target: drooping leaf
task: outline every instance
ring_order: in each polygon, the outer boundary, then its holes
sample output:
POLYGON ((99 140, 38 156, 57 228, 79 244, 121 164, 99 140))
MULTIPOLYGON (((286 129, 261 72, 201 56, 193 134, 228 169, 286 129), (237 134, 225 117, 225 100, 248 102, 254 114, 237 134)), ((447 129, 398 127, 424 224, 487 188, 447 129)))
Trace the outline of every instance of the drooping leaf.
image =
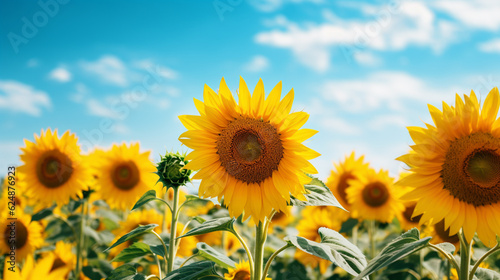
POLYGON ((53 213, 53 209, 55 208, 55 205, 52 206, 44 209, 40 211, 33 215, 31 221, 39 221, 49 216, 53 213))
MULTIPOLYGON (((199 279, 203 276, 209 275, 215 273, 214 268, 215 263, 211 261, 202 261, 187 265, 175 270, 168 274, 166 276, 163 280, 194 280, 199 279)), ((210 279, 208 276, 202 279, 210 279)))
POLYGON ((131 239, 141 235, 145 233, 150 232, 156 227, 159 225, 155 224, 150 224, 148 225, 142 226, 142 225, 138 227, 126 234, 121 237, 111 246, 103 251, 107 251, 131 239))
POLYGON ((177 238, 179 238, 204 234, 217 231, 230 231, 230 232, 234 231, 233 225, 235 221, 235 218, 224 217, 226 218, 222 218, 210 220, 206 221, 200 225, 192 229, 185 234, 179 237, 177 238))
POLYGON ((307 192, 304 196, 308 199, 306 201, 302 201, 292 196, 290 201, 290 205, 297 206, 332 206, 337 207, 345 211, 345 209, 338 201, 327 186, 320 180, 316 178, 311 177, 312 181, 304 186, 307 192))
POLYGON ((156 197, 156 191, 154 190, 149 190, 138 200, 131 210, 133 211, 134 210, 141 207, 142 206, 151 201, 156 200, 161 201, 167 205, 169 204, 164 200, 160 198, 156 197))
POLYGON ((106 280, 143 280, 147 278, 144 275, 140 274, 138 274, 136 269, 135 266, 129 264, 125 264, 115 269, 112 273, 106 280))
POLYGON ((446 242, 442 243, 441 243, 434 245, 440 248, 446 252, 450 254, 454 254, 453 253, 456 249, 454 245, 450 243, 446 242))
POLYGON ((235 262, 229 258, 224 254, 221 253, 203 242, 199 242, 201 243, 197 243, 198 255, 206 259, 214 262, 220 266, 227 269, 228 268, 235 268, 235 262))
POLYGON ((388 244, 376 257, 369 262, 367 267, 354 279, 358 280, 363 277, 367 276, 378 270, 387 266, 392 263, 405 257, 413 253, 418 251, 427 246, 431 237, 420 239, 420 235, 418 229, 413 228, 395 239, 388 244))
POLYGON ((481 280, 500 280, 500 274, 497 272, 490 269, 489 269, 478 267, 474 275, 474 278, 481 280))
POLYGON ((144 256, 153 253, 150 248, 150 246, 144 243, 140 242, 135 242, 135 243, 121 251, 112 261, 113 262, 124 262, 126 263, 131 261, 136 258, 144 256))
POLYGON ((310 254, 330 261, 343 269, 350 274, 356 276, 366 267, 367 263, 366 259, 362 252, 339 233, 330 229, 322 227, 318 231, 321 237, 321 242, 317 242, 306 239, 302 237, 296 236, 289 237, 289 242, 299 249, 310 254))

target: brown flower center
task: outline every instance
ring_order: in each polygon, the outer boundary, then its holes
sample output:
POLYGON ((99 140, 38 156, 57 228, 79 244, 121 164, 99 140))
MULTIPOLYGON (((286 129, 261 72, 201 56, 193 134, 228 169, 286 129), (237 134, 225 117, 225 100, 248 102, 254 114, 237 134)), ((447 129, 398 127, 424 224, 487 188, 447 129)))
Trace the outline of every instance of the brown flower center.
POLYGON ((233 280, 250 280, 250 273, 247 271, 238 271, 233 278, 233 280))
POLYGON ((278 132, 276 128, 268 122, 263 121, 251 118, 244 117, 233 121, 222 131, 217 140, 217 150, 221 164, 230 175, 239 180, 249 183, 259 183, 272 176, 273 171, 278 169, 279 164, 283 156, 283 146, 278 132))
POLYGON ((365 203, 372 207, 378 207, 384 205, 385 203, 389 198, 389 193, 386 186, 383 183, 379 182, 374 182, 365 186, 362 192, 363 199, 365 203))
POLYGON ((444 242, 448 242, 454 244, 458 243, 459 242, 459 238, 457 234, 450 236, 449 231, 449 227, 446 231, 445 229, 444 226, 445 228, 444 220, 441 220, 441 221, 435 224, 434 227, 436 233, 444 242))
POLYGON ((11 235, 11 228, 9 227, 8 226, 4 232, 4 241, 7 245, 9 247, 13 244, 9 243, 9 238, 10 240, 15 239, 15 246, 18 251, 20 249, 27 243, 28 239, 28 230, 24 224, 25 223, 23 223, 19 221, 15 221, 15 235, 11 235))
POLYGON ((286 218, 286 214, 282 211, 278 212, 276 212, 273 216, 271 220, 273 222, 280 221, 278 220, 284 219, 286 218))
POLYGON ((353 173, 347 172, 345 173, 344 173, 340 176, 339 181, 337 186, 337 190, 339 194, 340 198, 341 198, 345 205, 349 205, 347 198, 347 194, 346 192, 347 188, 351 185, 348 184, 348 180, 355 179, 357 178, 352 174, 353 173))
POLYGON ((489 133, 478 132, 456 140, 451 143, 442 166, 442 172, 443 188, 449 190, 454 197, 473 205, 477 207, 496 203, 500 201, 500 139, 494 137, 489 133))
POLYGON ((70 178, 73 172, 73 167, 71 159, 67 155, 63 153, 58 150, 51 150, 44 153, 39 159, 37 163, 36 172, 37 177, 41 184, 48 188, 55 188, 59 187, 67 182, 70 178))
POLYGON ((59 257, 57 257, 54 261, 50 271, 54 271, 55 270, 66 265, 66 263, 59 257))
POLYGON ((421 219, 422 215, 419 215, 412 218, 413 213, 416 205, 416 203, 412 205, 405 208, 405 211, 403 212, 403 216, 405 219, 407 221, 411 223, 419 223, 420 219, 421 219))
POLYGON ((111 177, 113 182, 116 187, 122 190, 128 190, 132 189, 139 183, 140 179, 140 174, 139 170, 136 165, 133 161, 126 161, 128 162, 123 162, 119 164, 113 169, 111 173, 111 177))

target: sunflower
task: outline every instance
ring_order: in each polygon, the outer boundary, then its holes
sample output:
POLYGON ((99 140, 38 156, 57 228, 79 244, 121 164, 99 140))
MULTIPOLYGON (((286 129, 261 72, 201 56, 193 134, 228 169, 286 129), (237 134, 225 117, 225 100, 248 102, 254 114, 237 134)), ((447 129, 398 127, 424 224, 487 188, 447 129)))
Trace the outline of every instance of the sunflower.
POLYGON ((500 234, 500 223, 498 219, 500 215, 500 120, 497 116, 500 100, 498 88, 493 88, 486 98, 482 109, 475 94, 471 92, 470 96, 464 95, 464 101, 457 93, 454 108, 443 102, 443 112, 429 104, 429 109, 435 125, 426 124, 426 128, 416 127, 409 127, 409 133, 415 143, 411 152, 398 158, 409 166, 412 173, 399 181, 399 185, 407 185, 416 188, 402 198, 418 200, 415 210, 414 215, 422 214, 421 222, 444 220, 445 229, 449 229, 449 233, 454 235, 462 228, 467 241, 470 242, 476 232, 483 243, 487 246, 493 246, 496 242, 496 235, 500 234))
POLYGON ((71 271, 66 267, 60 267, 56 269, 51 269, 54 264, 54 255, 50 255, 40 260, 35 264, 32 256, 27 258, 22 270, 16 267, 13 271, 7 269, 10 265, 7 257, 5 260, 3 279, 8 280, 36 280, 40 279, 49 280, 55 280, 66 279, 66 275, 71 271))
POLYGON ((149 152, 140 153, 138 143, 128 145, 124 143, 120 145, 114 144, 112 148, 106 152, 97 151, 100 156, 94 156, 94 171, 97 175, 97 196, 106 201, 111 207, 123 210, 130 209, 143 194, 149 190, 155 188, 157 176, 153 173, 157 170, 149 159, 149 152))
POLYGON ((58 241, 56 244, 55 250, 48 253, 48 255, 53 255, 54 259, 53 264, 50 271, 53 271, 61 267, 65 267, 69 273, 73 268, 76 264, 76 255, 72 251, 73 245, 66 243, 62 241, 58 241))
POLYGON ((459 251, 460 246, 460 242, 459 238, 457 234, 450 235, 449 228, 445 230, 444 219, 439 222, 435 223, 430 223, 428 222, 422 226, 424 226, 424 230, 422 230, 422 237, 432 236, 432 243, 437 244, 445 242, 452 243, 455 247, 455 254, 459 251))
MULTIPOLYGON (((250 265, 248 261, 242 261, 236 264, 236 268, 229 268, 228 273, 224 273, 224 279, 233 280, 250 280, 251 278, 250 269, 250 265)), ((265 279, 267 280, 271 280, 271 278, 266 277, 265 279)))
POLYGON ((355 218, 371 220, 375 220, 387 223, 391 222, 395 215, 405 209, 401 202, 397 199, 393 184, 394 179, 388 175, 388 171, 381 170, 377 173, 374 169, 370 168, 364 174, 360 174, 356 180, 351 181, 351 185, 349 189, 347 189, 347 196, 348 200, 351 205, 352 215, 355 218))
POLYGON ((16 249, 16 260, 22 260, 34 253, 34 251, 42 246, 44 241, 42 235, 43 229, 39 222, 31 222, 31 216, 26 214, 20 213, 15 220, 10 220, 8 215, 1 215, 0 228, 4 230, 4 234, 0 236, 0 254, 8 254, 12 245, 15 245, 16 249), (12 230, 16 230, 14 236, 12 230), (11 237, 15 236, 15 238, 11 237))
MULTIPOLYGON (((339 231, 341 227, 341 221, 333 218, 332 211, 330 211, 336 207, 318 206, 320 207, 307 207, 302 210, 301 214, 302 218, 297 225, 298 235, 307 239, 317 242, 321 242, 321 237, 318 232, 319 228, 324 227, 339 231)), ((331 262, 327 260, 311 255, 300 250, 297 250, 294 257, 303 264, 310 267, 315 268, 319 266, 321 273, 325 273, 327 269, 331 264, 331 262)))
MULTIPOLYGON (((397 216, 402 230, 407 231, 413 228, 419 228, 421 215, 412 216, 416 205, 416 201, 410 200, 401 200, 404 206, 403 211, 398 213, 397 216)), ((405 194, 413 190, 413 188, 406 186, 399 186, 399 184, 396 188, 397 197, 401 198, 405 194)), ((399 180, 409 175, 408 171, 400 174, 399 180)))
POLYGON ((82 191, 88 188, 87 183, 91 177, 86 161, 80 154, 80 148, 77 144, 77 137, 73 134, 67 131, 59 138, 57 134, 57 129, 52 132, 49 128, 45 133, 42 129, 40 138, 35 134, 35 143, 25 140, 26 147, 20 149, 23 151, 20 157, 23 165, 18 168, 19 174, 19 186, 22 190, 24 195, 38 201, 44 206, 49 206, 55 201, 60 205, 68 203, 70 198, 82 197, 82 191))
MULTIPOLYGON (((329 178, 327 180, 326 184, 335 196, 346 210, 350 211, 350 204, 347 199, 347 190, 350 186, 350 181, 356 179, 357 179, 357 173, 363 173, 369 168, 369 164, 364 162, 364 156, 360 156, 357 160, 353 151, 348 157, 346 156, 344 161, 334 165, 335 169, 331 171, 329 178)), ((344 211, 345 220, 349 217, 349 213, 344 211)))
POLYGON ((199 170, 192 178, 202 180, 199 187, 199 195, 203 197, 218 197, 219 201, 223 198, 232 217, 238 217, 243 213, 246 220, 250 215, 257 224, 270 214, 273 208, 279 211, 284 211, 292 195, 305 201, 305 184, 312 180, 304 172, 316 174, 317 170, 308 160, 318 157, 318 153, 300 143, 318 132, 310 129, 300 129, 310 116, 304 112, 290 112, 294 96, 293 88, 280 102, 282 83, 277 84, 266 99, 262 80, 260 80, 251 96, 244 79, 240 78, 238 104, 222 78, 218 94, 205 85, 204 92, 204 102, 194 99, 200 116, 188 115, 178 116, 188 131, 180 136, 179 140, 194 151, 187 155, 186 160, 191 160, 184 168, 199 170))

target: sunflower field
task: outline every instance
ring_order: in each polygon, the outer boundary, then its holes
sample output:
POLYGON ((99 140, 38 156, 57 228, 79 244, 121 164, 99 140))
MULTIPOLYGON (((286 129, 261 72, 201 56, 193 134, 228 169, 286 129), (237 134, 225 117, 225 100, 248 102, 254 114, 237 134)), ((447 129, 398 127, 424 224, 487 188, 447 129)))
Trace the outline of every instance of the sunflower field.
POLYGON ((96 147, 89 153, 82 153, 76 134, 48 127, 26 141, 20 151, 21 166, 11 166, 2 181, 2 205, 8 205, 1 213, 0 257, 3 279, 22 280, 93 279, 152 279, 169 280, 222 279, 245 280, 338 279, 467 280, 500 279, 500 120, 498 116, 500 93, 495 86, 481 103, 473 91, 469 95, 457 96, 454 104, 443 103, 442 109, 429 105, 433 123, 425 123, 420 127, 407 127, 412 140, 408 152, 397 158, 406 168, 396 179, 386 170, 372 168, 369 159, 353 150, 333 164, 329 177, 323 181, 316 177, 318 171, 309 161, 321 155, 303 143, 318 132, 307 127, 308 112, 292 110, 294 89, 283 95, 281 81, 266 93, 261 79, 252 92, 241 77, 237 93, 232 93, 223 78, 217 91, 205 85, 202 100, 194 99, 195 115, 179 115, 179 119, 186 129, 178 138, 189 152, 167 152, 154 160, 147 148, 137 143, 117 143, 106 149, 96 147))

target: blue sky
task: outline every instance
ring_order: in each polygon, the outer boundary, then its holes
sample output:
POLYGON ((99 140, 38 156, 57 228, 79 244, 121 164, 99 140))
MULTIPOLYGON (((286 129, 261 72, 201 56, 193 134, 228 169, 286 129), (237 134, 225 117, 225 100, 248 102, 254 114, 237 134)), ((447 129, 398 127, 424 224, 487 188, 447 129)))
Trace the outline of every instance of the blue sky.
POLYGON ((324 180, 335 162, 353 150, 364 155, 377 168, 385 168, 396 176, 402 165, 393 159, 406 152, 411 142, 405 127, 430 122, 427 103, 440 107, 441 100, 452 102, 455 94, 469 93, 471 89, 484 98, 491 88, 500 84, 500 2, 481 0, 393 1, 248 0, 180 1, 95 1, 57 0, 26 1, 0 0, 0 170, 6 170, 8 165, 18 164, 23 139, 33 140, 33 134, 49 127, 76 132, 84 149, 94 146, 107 147, 116 142, 140 141, 143 150, 152 150, 152 160, 167 150, 186 150, 177 139, 184 129, 176 116, 196 113, 192 98, 202 99, 203 85, 207 84, 216 90, 223 76, 231 89, 236 90, 241 75, 252 88, 261 77, 268 93, 278 81, 283 81, 283 91, 295 90, 294 110, 303 110, 312 114, 306 126, 320 131, 306 144, 322 154, 314 163, 324 180))

